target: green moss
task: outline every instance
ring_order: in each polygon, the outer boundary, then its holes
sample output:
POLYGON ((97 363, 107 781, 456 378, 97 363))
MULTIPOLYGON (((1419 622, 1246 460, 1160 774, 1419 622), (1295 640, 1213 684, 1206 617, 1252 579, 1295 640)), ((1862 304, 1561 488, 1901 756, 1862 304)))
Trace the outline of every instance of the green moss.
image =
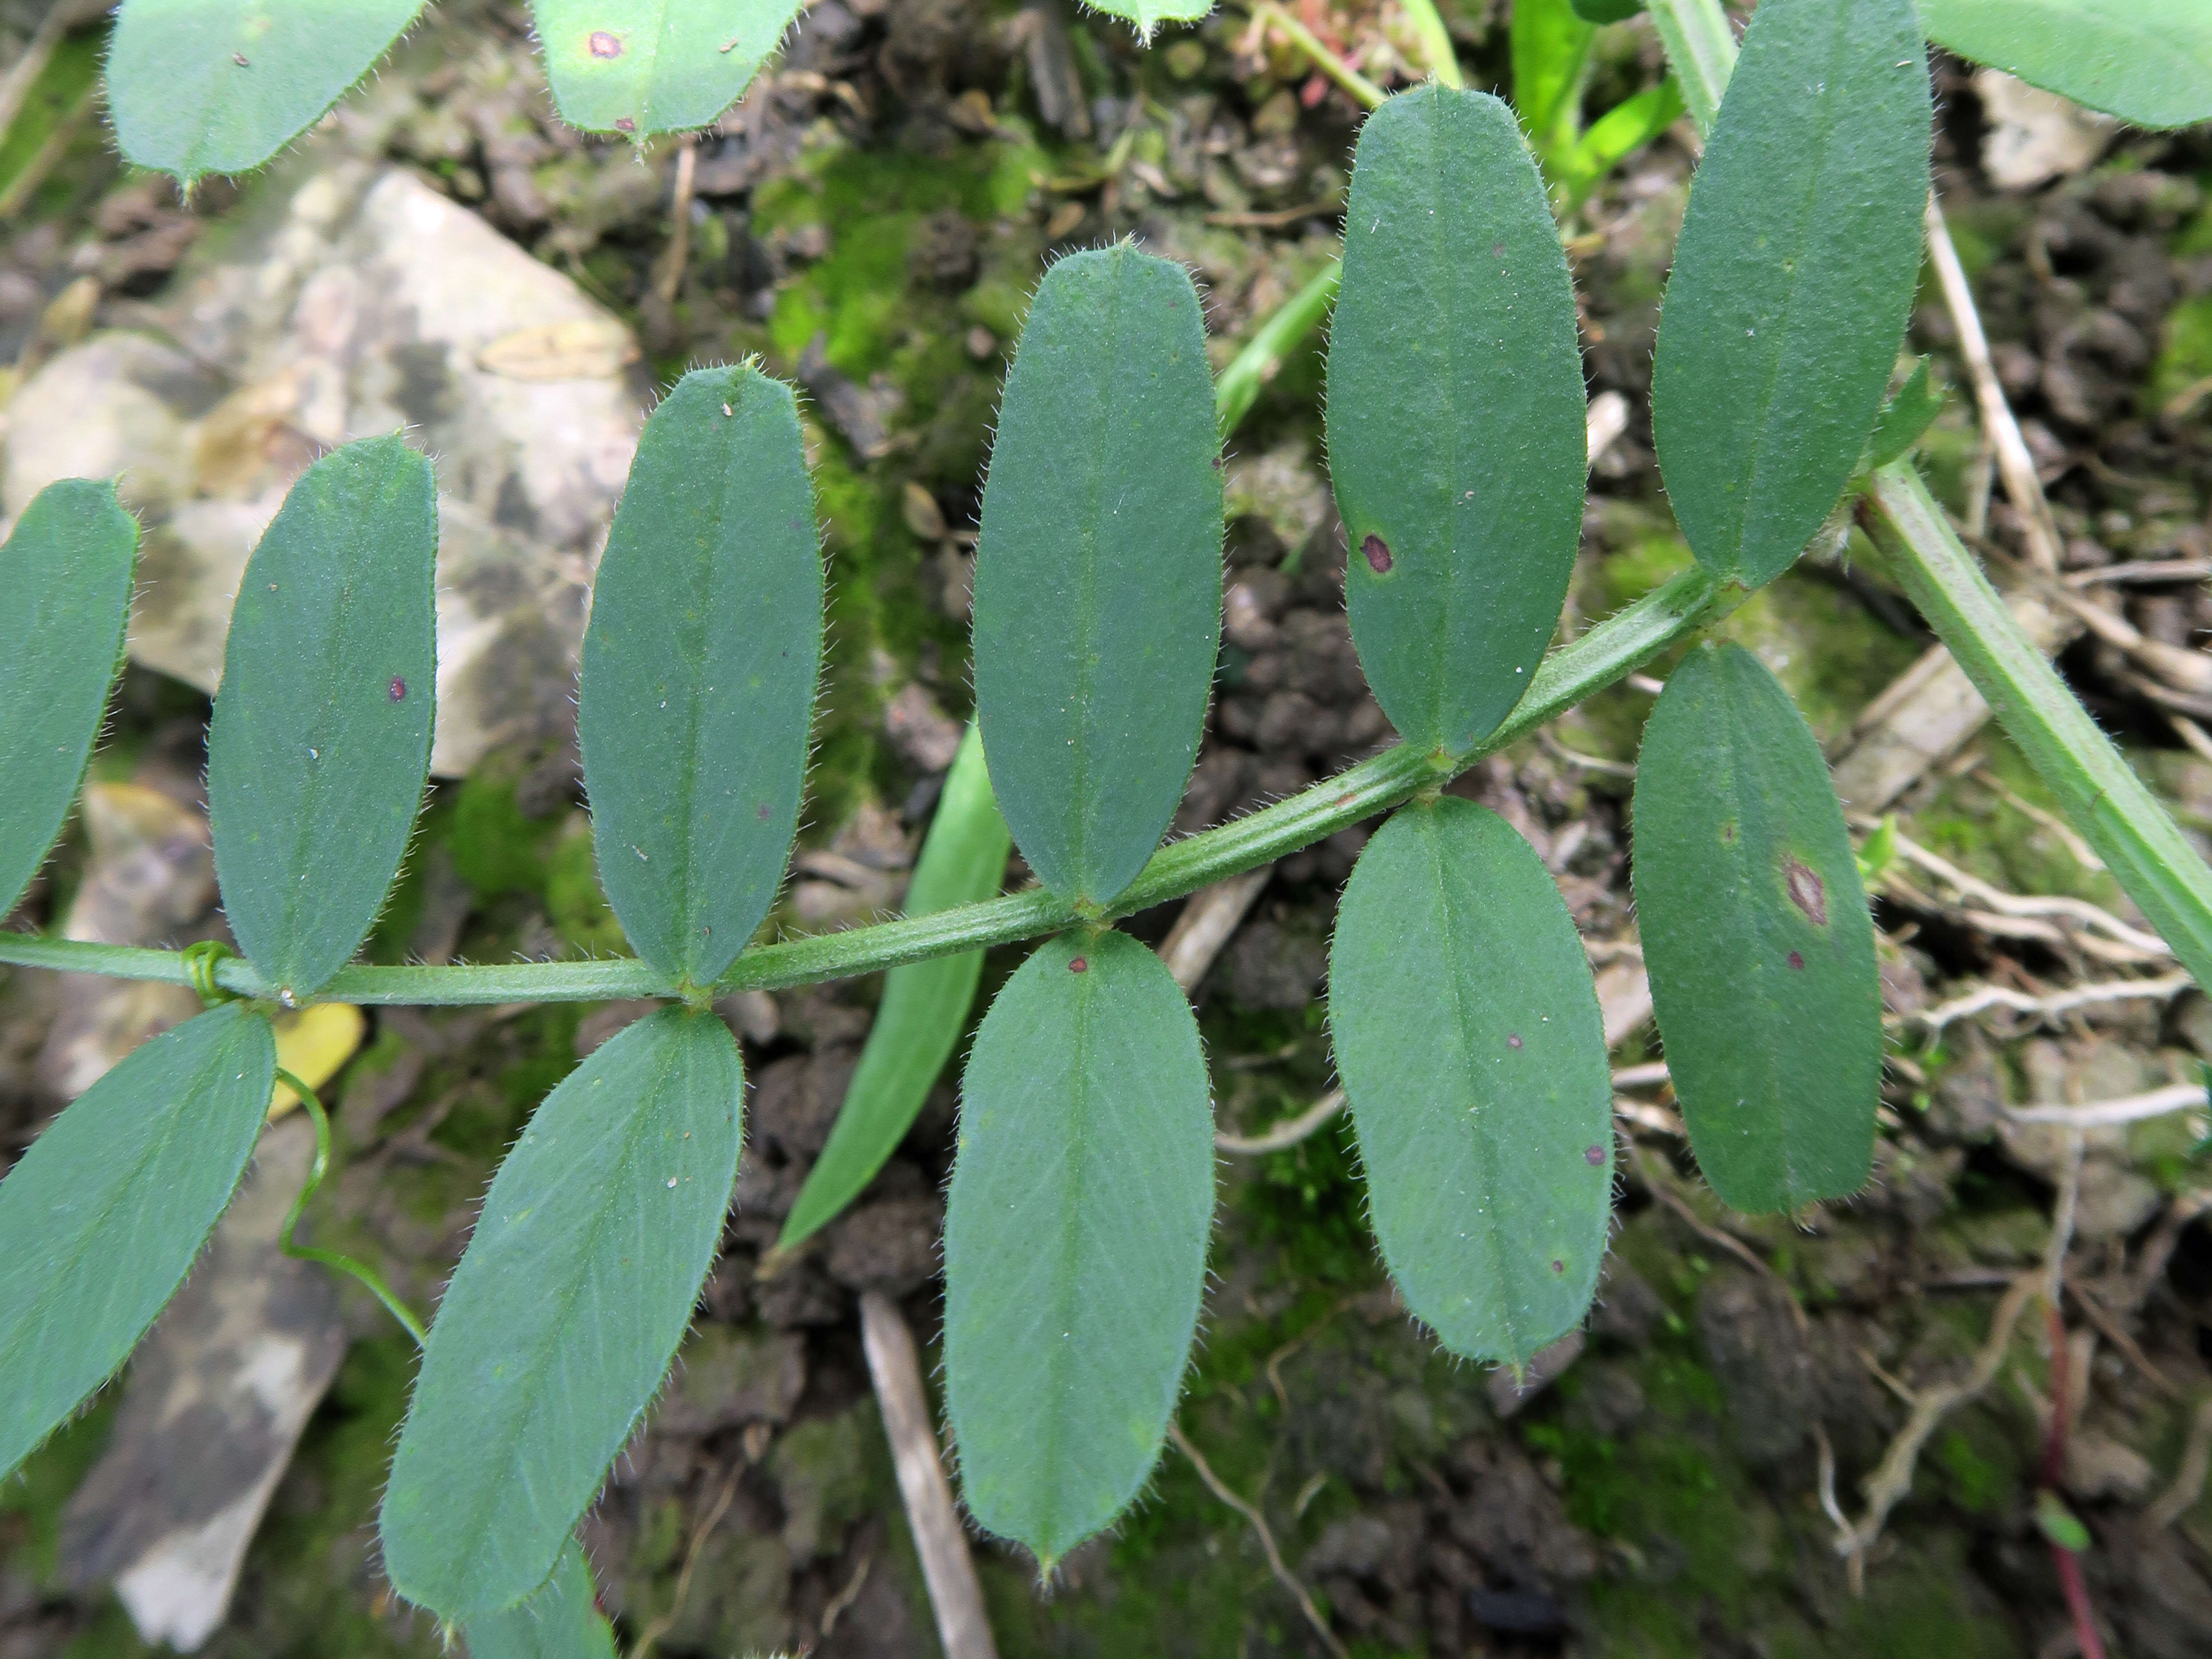
POLYGON ((551 843, 561 825, 556 818, 533 819, 522 812, 517 803, 515 769, 495 759, 465 781, 455 793, 449 821, 441 827, 458 874, 479 901, 512 893, 542 894, 545 889, 551 843))
POLYGON ((1887 629, 1852 595, 1808 573, 1791 573, 1758 592, 1724 623, 1720 631, 1755 652, 1790 692, 1817 736, 1825 743, 1841 736, 1866 704, 1920 654, 1917 644, 1887 629))
POLYGON ((2178 304, 2167 316, 2164 342, 2152 370, 2148 389, 2150 403, 2160 406, 2212 378, 2212 295, 2203 295, 2178 304))
POLYGON ((1941 1478, 1945 1498, 1967 1514, 1990 1516, 2010 1513, 2020 1500, 2021 1473, 2019 1449, 1984 1412, 1968 1412, 1953 1419, 1932 1444, 1929 1462, 1941 1478))

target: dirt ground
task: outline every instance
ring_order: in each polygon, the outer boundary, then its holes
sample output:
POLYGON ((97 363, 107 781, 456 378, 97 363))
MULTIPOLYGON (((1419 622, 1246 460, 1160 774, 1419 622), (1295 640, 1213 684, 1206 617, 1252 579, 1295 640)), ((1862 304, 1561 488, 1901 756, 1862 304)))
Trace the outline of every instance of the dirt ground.
MULTIPOLYGON (((1857 1200, 1791 1224, 1726 1214, 1697 1182, 1665 1096, 1630 1074, 1613 1254, 1589 1328, 1522 1392, 1432 1346, 1395 1301, 1340 1120, 1283 1152, 1225 1160, 1205 1328, 1180 1420, 1208 1472, 1173 1448, 1130 1516, 1042 1587, 1018 1552, 977 1541, 1001 1653, 1158 1655, 2057 1656, 2075 1650, 2039 1529, 2053 1334, 2035 1304, 1999 1334, 1985 1388, 1943 1415, 1876 1540, 1848 1562, 1835 1543, 1917 1399, 1972 1372, 2008 1288, 2049 1252, 2060 1211, 2069 1441, 2057 1474, 2112 1652, 2147 1659, 2212 1653, 2212 1506, 2182 1478, 2193 1423, 2212 1396, 2212 1191, 2201 1111, 2094 1131, 2077 1151, 2033 1104, 2112 1101, 2200 1079, 2212 1006, 2134 931, 2142 927, 1992 726, 1885 803, 1909 848, 1875 883, 1893 1028, 1875 1181, 1857 1200), (1330 1632, 1318 1633, 1214 1480, 1262 1517, 1330 1632)), ((892 906, 969 708, 967 572, 997 383, 1041 262, 1052 252, 1129 234, 1188 263, 1207 293, 1217 366, 1332 252, 1358 112, 1289 54, 1246 52, 1238 15, 1138 50, 1120 27, 1049 1, 818 0, 770 78, 702 142, 678 203, 677 149, 605 146, 558 126, 518 7, 455 0, 264 180, 207 186, 191 204, 118 166, 96 118, 69 128, 0 245, 0 360, 41 365, 100 329, 147 326, 179 268, 214 256, 272 193, 356 157, 408 171, 580 287, 634 330, 641 354, 623 370, 640 402, 689 364, 751 353, 805 392, 832 580, 830 676, 799 875, 776 922, 787 929, 861 920, 892 906)), ((880 985, 867 980, 725 1006, 745 1046, 748 1147, 725 1248, 678 1374, 583 1535, 624 1641, 668 1655, 927 1656, 938 1650, 870 1385, 854 1312, 860 1291, 897 1299, 931 1351, 940 1317, 937 1243, 956 1099, 943 1084, 897 1156, 819 1245, 767 1278, 758 1270, 836 1113, 880 985)), ((2212 625, 2212 133, 2097 135, 2087 160, 2031 187, 2002 188, 1987 168, 2001 123, 1967 70, 1938 61, 1937 180, 1992 343, 2045 488, 2074 589, 2119 627, 2091 625, 2059 665, 2203 845, 2212 845, 2212 694, 2144 647, 2201 659, 2212 625)), ((1340 604, 1343 547, 1321 462, 1318 337, 1285 362, 1234 440, 1223 666, 1204 748, 1178 830, 1281 797, 1390 739, 1356 666, 1340 604)), ((374 1260, 427 1308, 473 1223, 474 1200, 532 1105, 633 1005, 380 1012, 327 1091, 344 1168, 314 1216, 317 1239, 374 1260)), ((439 1650, 438 1632, 392 1601, 376 1570, 373 1508, 412 1369, 410 1345, 350 1286, 339 1292, 347 1341, 247 1557, 228 1620, 202 1651, 341 1656, 439 1650)), ((592 875, 572 734, 550 716, 495 745, 465 779, 441 782, 404 883, 370 947, 376 960, 572 956, 619 948, 592 875)), ((1569 224, 1591 391, 1626 401, 1624 434, 1599 456, 1566 629, 1599 618, 1687 564, 1652 460, 1646 395, 1667 252, 1680 220, 1694 141, 1686 125, 1631 157, 1569 224)), ((1333 1083, 1321 1000, 1335 894, 1365 832, 1345 831, 1278 867, 1198 992, 1223 1127, 1247 1133, 1305 1108, 1333 1083)), ((1629 777, 1648 694, 1624 684, 1455 787, 1504 814, 1547 859, 1590 943, 1632 1069, 1658 1057, 1640 1019, 1628 890, 1629 777)), ((1856 538, 1783 577, 1726 626, 1780 673, 1834 755, 1880 734, 1878 699, 1932 641, 1856 538)), ((71 1541, 68 1499, 115 1431, 117 1389, 0 1487, 0 1659, 144 1651, 71 1541)), ((188 821, 207 701, 176 678, 133 665, 95 777, 162 794, 188 821)), ((21 969, 0 976, 0 1164, 19 1153, 61 1103, 71 993, 21 969)), ((1970 392, 1954 389, 1923 465, 1952 509, 2009 569, 2025 532, 1993 489, 1970 392)), ((1503 5, 1465 0, 1447 9, 1474 85, 1509 86, 1503 5)), ((1589 97, 1599 111, 1656 77, 1646 29, 1609 29, 1589 97)), ((10 925, 59 919, 98 872, 83 825, 10 925)), ((1912 325, 1954 389, 1966 385, 1956 329, 1931 279, 1912 325)), ((1386 74, 1395 18, 1312 13, 1386 74)), ((153 927, 172 939, 216 928, 208 891, 153 927)), ((27 33, 32 0, 0 9, 0 27, 27 33)), ((992 953, 986 997, 1023 953, 992 953)), ((56 413, 13 403, 10 433, 56 413)))

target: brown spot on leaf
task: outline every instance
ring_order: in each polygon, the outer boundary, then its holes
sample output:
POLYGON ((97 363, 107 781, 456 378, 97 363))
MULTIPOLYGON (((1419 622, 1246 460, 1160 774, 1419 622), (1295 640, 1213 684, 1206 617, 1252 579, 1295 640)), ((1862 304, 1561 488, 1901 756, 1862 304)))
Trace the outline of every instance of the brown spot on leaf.
POLYGON ((595 58, 611 59, 620 57, 624 50, 621 39, 614 33, 605 31, 594 31, 588 38, 588 50, 595 58))
POLYGON ((1069 962, 1069 970, 1073 973, 1080 974, 1087 970, 1087 960, 1082 957, 1076 957, 1069 962))
POLYGON ((1802 970, 1805 965, 1803 957, 1801 952, 1794 950, 1788 953, 1787 960, 1789 967, 1795 970, 1802 970))
POLYGON ((1785 854, 1784 861, 1786 884, 1790 900, 1815 927, 1824 927, 1828 923, 1824 884, 1818 874, 1793 855, 1785 854))
POLYGON ((1723 845, 1732 845, 1737 837, 1738 825, 1735 820, 1724 821, 1722 827, 1721 836, 1723 845))
POLYGON ((1603 1147, 1598 1144, 1593 1144, 1585 1149, 1584 1156, 1587 1163, 1592 1167, 1600 1167, 1605 1162, 1605 1154, 1603 1147))
POLYGON ((233 61, 237 67, 243 68, 250 67, 249 60, 244 54, 234 52, 233 57, 233 61))
POLYGON ((406 695, 407 688, 404 678, 395 675, 389 683, 388 694, 390 700, 395 703, 403 700, 406 695))
POLYGON ((1517 1034, 1509 1034, 1507 1040, 1509 1048, 1515 1050, 1518 1050, 1523 1046, 1522 1037, 1517 1034))
POLYGON ((616 130, 626 133, 634 133, 635 130, 635 123, 633 118, 627 117, 620 117, 616 119, 613 125, 616 130))
POLYGON ((763 802, 757 805, 756 811, 757 820, 765 821, 770 817, 770 807, 769 803, 763 802))
POLYGON ((1552 1269, 1555 1273, 1564 1273, 1564 1261, 1559 1259, 1553 1259, 1551 1264, 1552 1269))
POLYGON ((1389 573, 1393 568, 1394 559, 1389 546, 1378 534, 1368 533, 1362 542, 1361 550, 1371 570, 1379 574, 1389 573))

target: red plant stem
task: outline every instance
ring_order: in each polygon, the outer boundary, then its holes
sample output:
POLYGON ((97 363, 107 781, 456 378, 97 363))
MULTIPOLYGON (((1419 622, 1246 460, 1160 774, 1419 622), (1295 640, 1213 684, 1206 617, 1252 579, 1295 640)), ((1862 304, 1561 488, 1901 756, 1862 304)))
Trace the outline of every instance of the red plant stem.
MULTIPOLYGON (((2039 1486, 2056 1495, 2061 1486, 2068 1432, 2070 1350, 2061 1313, 2056 1304, 2050 1304, 2045 1310, 2051 1350, 2051 1409, 2039 1473, 2039 1486)), ((2081 1659, 2106 1659, 2078 1554, 2047 1538, 2055 1571, 2072 1622, 2081 1659)))

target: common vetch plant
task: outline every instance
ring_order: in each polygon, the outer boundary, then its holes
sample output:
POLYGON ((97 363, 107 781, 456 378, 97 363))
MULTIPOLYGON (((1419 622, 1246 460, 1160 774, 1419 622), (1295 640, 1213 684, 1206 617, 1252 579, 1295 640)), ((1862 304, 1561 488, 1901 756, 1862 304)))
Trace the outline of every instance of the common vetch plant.
MULTIPOLYGON (((1924 46, 1911 0, 1763 0, 1743 41, 1701 37, 1710 125, 1658 335, 1653 413, 1662 471, 1698 567, 1547 655, 1577 547, 1586 456, 1574 292, 1549 198, 1516 114, 1492 96, 1432 84, 1383 102, 1359 136, 1328 374, 1330 467, 1347 539, 1346 605, 1361 665, 1401 741, 1296 798, 1163 848, 1198 748, 1219 642, 1223 520, 1219 435, 1198 295, 1184 270, 1126 243, 1066 256, 1044 273, 1010 370, 981 510, 973 629, 978 726, 956 763, 903 918, 830 936, 757 944, 793 842, 820 662, 823 572, 794 398, 754 363, 690 373, 651 415, 601 566, 583 654, 578 721, 601 882, 635 956, 611 962, 400 968, 349 966, 398 872, 424 786, 434 714, 432 467, 396 436, 348 444, 305 472, 246 568, 208 739, 216 865, 240 956, 140 951, 7 935, 0 960, 197 985, 210 1009, 126 1058, 39 1137, 0 1188, 0 1469, 12 1468, 116 1370, 183 1277, 237 1185, 277 1080, 270 1012, 321 998, 376 1004, 658 996, 665 1005, 599 1048, 541 1103, 501 1168, 428 1333, 380 1517, 385 1564, 398 1591, 493 1649, 519 1631, 602 1644, 573 1529, 665 1377, 716 1249, 741 1153, 742 1062, 712 997, 928 962, 933 976, 896 980, 879 1018, 934 1059, 860 1087, 785 1237, 802 1237, 850 1201, 904 1130, 973 994, 981 946, 1041 939, 986 1013, 967 1060, 945 1229, 945 1392, 969 1513, 1050 1565, 1134 1502, 1159 1455, 1201 1312, 1215 1188, 1208 1075, 1191 1008, 1164 966, 1115 921, 1387 811, 1346 885, 1328 969, 1332 1030, 1382 1254, 1411 1311, 1453 1353, 1516 1368, 1581 1322, 1602 1270, 1614 1164, 1608 1062, 1586 955, 1542 863, 1504 821, 1443 786, 1589 694, 1686 643, 1648 726, 1634 793, 1635 891, 1665 1052, 1698 1164, 1738 1209, 1792 1212, 1855 1192, 1869 1174, 1882 1044, 1871 921, 1840 808, 1807 724, 1756 657, 1700 634, 1856 510, 2081 828, 2201 982, 2212 982, 2212 875, 2004 613, 1905 459, 1938 404, 1920 371, 1887 398, 1917 271, 1931 112, 1924 46), (997 898, 1009 831, 1039 884, 997 898)), ((137 532, 106 483, 70 480, 41 495, 0 552, 0 605, 21 641, 0 667, 0 892, 11 906, 52 843, 82 778, 119 656, 137 532)), ((185 7, 125 0, 125 29, 185 7)))

